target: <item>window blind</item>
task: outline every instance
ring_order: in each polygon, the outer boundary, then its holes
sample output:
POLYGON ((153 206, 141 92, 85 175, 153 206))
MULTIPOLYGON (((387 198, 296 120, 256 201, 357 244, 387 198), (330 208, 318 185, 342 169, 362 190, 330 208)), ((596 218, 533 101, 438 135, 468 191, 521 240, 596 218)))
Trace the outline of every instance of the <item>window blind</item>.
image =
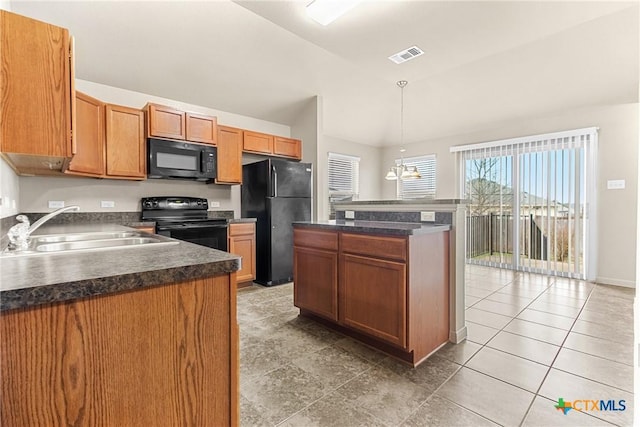
MULTIPOLYGON (((436 193, 436 155, 428 155, 419 157, 405 158, 403 161, 406 166, 415 166, 422 177, 418 179, 399 180, 397 190, 399 199, 405 199, 426 198, 435 199, 436 193)), ((396 158, 396 165, 400 165, 401 160, 396 158)))
POLYGON ((330 219, 335 219, 335 202, 357 200, 359 192, 359 166, 360 158, 358 157, 329 152, 328 155, 328 189, 330 213, 329 214, 330 219))

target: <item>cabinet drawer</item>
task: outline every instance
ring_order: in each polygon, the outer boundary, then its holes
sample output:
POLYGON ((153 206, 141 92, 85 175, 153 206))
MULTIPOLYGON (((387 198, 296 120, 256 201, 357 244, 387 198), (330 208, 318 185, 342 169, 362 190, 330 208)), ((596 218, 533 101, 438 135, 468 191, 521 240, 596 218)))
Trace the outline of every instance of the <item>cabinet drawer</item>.
POLYGON ((336 232, 304 229, 295 228, 294 231, 294 245, 308 247, 337 251, 338 249, 338 237, 336 232))
POLYGON ((233 223, 229 225, 229 236, 248 235, 253 235, 255 232, 255 223, 233 223))
POLYGON ((341 252, 366 255, 378 258, 383 258, 403 261, 407 261, 407 240, 403 238, 380 236, 362 235, 356 234, 340 233, 340 242, 341 252))

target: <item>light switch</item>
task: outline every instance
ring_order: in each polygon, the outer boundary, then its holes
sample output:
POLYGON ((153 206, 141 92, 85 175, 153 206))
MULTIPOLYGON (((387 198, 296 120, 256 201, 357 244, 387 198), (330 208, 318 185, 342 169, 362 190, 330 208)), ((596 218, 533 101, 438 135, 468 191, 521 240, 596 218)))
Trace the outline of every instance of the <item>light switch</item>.
POLYGON ((625 189, 626 184, 625 180, 608 180, 607 183, 607 189, 625 189))
POLYGON ((209 207, 213 208, 216 207, 220 207, 220 202, 211 200, 209 203, 209 207))
POLYGON ((423 222, 435 222, 435 212, 431 211, 421 211, 420 214, 420 221, 423 222))
POLYGON ((113 201, 101 201, 101 208, 114 208, 115 206, 115 202, 113 201))

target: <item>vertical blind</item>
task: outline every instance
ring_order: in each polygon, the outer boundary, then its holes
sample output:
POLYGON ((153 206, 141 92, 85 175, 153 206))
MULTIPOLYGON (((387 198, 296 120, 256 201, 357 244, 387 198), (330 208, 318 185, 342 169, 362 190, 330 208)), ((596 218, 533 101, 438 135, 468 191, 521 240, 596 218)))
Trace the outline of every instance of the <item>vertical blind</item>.
MULTIPOLYGON (((403 159, 403 163, 407 166, 416 166, 418 171, 421 175, 421 179, 414 179, 398 180, 397 189, 397 199, 405 199, 426 198, 435 199, 436 193, 436 155, 426 155, 424 156, 414 157, 403 159)), ((401 159, 395 159, 396 165, 400 165, 401 159)))
POLYGON ((329 214, 330 219, 335 219, 335 202, 357 200, 359 192, 359 166, 360 158, 348 155, 328 152, 328 189, 330 213, 329 214))
POLYGON ((473 263, 585 279, 595 279, 595 233, 595 172, 597 144, 597 127, 450 148, 458 156, 461 174, 461 194, 471 201, 468 211, 467 226, 467 259, 473 263))

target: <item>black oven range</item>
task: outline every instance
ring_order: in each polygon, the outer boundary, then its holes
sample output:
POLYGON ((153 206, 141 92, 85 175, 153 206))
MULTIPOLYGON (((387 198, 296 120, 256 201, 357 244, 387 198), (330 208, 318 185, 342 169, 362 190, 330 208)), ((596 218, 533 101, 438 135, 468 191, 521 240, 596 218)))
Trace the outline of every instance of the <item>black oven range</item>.
POLYGON ((227 251, 227 231, 228 223, 226 219, 214 219, 208 218, 208 200, 203 198, 168 196, 160 197, 146 197, 141 199, 142 209, 142 221, 156 221, 156 233, 162 235, 224 251, 227 251))

